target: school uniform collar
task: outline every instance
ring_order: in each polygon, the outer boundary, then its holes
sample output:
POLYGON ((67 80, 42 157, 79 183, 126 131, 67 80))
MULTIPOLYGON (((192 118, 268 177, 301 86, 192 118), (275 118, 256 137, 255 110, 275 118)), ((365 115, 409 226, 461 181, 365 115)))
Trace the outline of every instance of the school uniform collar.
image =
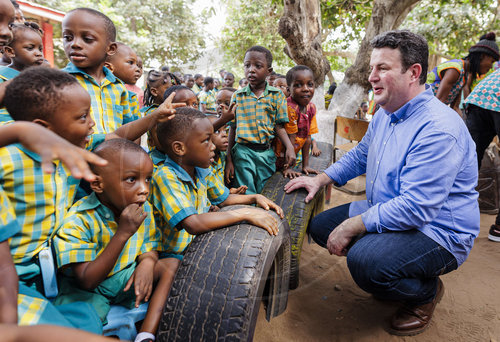
POLYGON ((1 66, 0 69, 0 77, 6 79, 4 80, 9 80, 14 78, 20 74, 21 73, 17 70, 10 68, 6 66, 1 66))
POLYGON ((94 209, 96 210, 100 217, 110 220, 115 220, 113 212, 107 207, 101 203, 95 192, 92 192, 89 196, 83 198, 81 204, 75 209, 79 212, 82 212, 94 209))
POLYGON ((154 164, 154 165, 158 165, 164 162, 166 157, 166 155, 162 152, 160 151, 155 147, 151 149, 149 154, 154 164))
POLYGON ((34 152, 25 148, 22 144, 18 143, 12 145, 14 146, 30 157, 30 158, 39 163, 43 162, 41 156, 34 152))
MULTIPOLYGON (((194 188, 198 188, 197 187, 190 175, 183 168, 170 158, 169 158, 167 154, 164 163, 164 167, 167 166, 171 168, 176 174, 179 179, 184 182, 190 182, 194 188)), ((200 168, 195 166, 195 175, 196 179, 202 183, 203 185, 207 185, 206 177, 209 175, 210 171, 209 169, 200 168)))
MULTIPOLYGON (((74 65, 73 63, 69 62, 65 68, 62 70, 69 73, 74 74, 79 74, 83 75, 86 79, 90 79, 91 81, 95 82, 94 78, 79 68, 74 65)), ((106 79, 112 83, 118 82, 124 84, 122 80, 121 80, 115 76, 113 74, 107 67, 103 67, 103 71, 106 79)))
MULTIPOLYGON (((270 86, 266 80, 265 84, 266 84, 264 91, 261 96, 262 97, 266 96, 270 93, 273 92, 277 92, 281 91, 277 88, 270 86)), ((250 86, 250 84, 248 84, 248 85, 241 89, 235 92, 238 93, 243 93, 249 96, 253 94, 255 97, 255 95, 251 89, 250 86)))

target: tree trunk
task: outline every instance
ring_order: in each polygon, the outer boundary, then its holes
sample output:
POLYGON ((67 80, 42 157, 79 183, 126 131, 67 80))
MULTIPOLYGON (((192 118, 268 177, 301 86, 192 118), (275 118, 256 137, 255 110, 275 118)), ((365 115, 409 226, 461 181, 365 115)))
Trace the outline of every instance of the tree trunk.
POLYGON ((354 63, 346 72, 344 80, 338 87, 334 95, 327 111, 319 111, 317 119, 320 132, 316 138, 321 141, 332 142, 334 131, 334 120, 337 115, 353 117, 363 98, 371 87, 368 81, 369 71, 369 64, 371 53, 370 41, 377 35, 386 31, 397 29, 411 10, 419 0, 375 0, 372 11, 372 15, 366 29, 365 37, 362 42, 354 63))

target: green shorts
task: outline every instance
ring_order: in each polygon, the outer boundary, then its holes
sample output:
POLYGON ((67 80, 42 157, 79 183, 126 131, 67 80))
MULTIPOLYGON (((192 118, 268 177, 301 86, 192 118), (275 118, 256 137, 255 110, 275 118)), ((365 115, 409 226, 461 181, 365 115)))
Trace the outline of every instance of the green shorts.
POLYGON ((126 293, 123 289, 135 270, 136 265, 135 263, 105 279, 98 287, 91 291, 84 290, 80 288, 73 277, 63 275, 60 280, 59 293, 55 300, 54 304, 58 305, 76 302, 83 302, 91 304, 96 311, 103 324, 107 323, 106 317, 110 309, 111 305, 120 305, 130 309, 135 308, 135 294, 133 285, 126 293))

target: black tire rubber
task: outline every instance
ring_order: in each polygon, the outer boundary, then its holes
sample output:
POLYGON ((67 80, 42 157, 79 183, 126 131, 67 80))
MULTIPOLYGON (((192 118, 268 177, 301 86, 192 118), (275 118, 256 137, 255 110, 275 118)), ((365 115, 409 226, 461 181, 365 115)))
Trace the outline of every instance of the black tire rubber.
MULTIPOLYGON (((280 223, 278 235, 273 237, 263 229, 243 223, 197 236, 191 243, 178 270, 163 312, 157 335, 157 341, 252 341, 261 300, 266 304, 266 315, 268 320, 282 313, 287 306, 290 263, 290 234, 286 220, 282 220, 273 212, 280 223)), ((230 210, 243 206, 232 206, 221 210, 230 210)))
MULTIPOLYGON (((302 246, 310 220, 316 215, 324 210, 325 189, 320 189, 313 200, 306 204, 304 201, 307 196, 307 191, 304 189, 299 189, 287 195, 282 188, 290 181, 280 172, 276 172, 268 181, 262 191, 262 194, 281 206, 284 212, 290 228, 291 244, 290 289, 296 289, 299 284, 299 265, 302 246)), ((318 147, 322 150, 322 154, 318 157, 310 156, 310 166, 319 171, 323 171, 331 164, 333 148, 331 144, 323 143, 319 142, 318 147)))

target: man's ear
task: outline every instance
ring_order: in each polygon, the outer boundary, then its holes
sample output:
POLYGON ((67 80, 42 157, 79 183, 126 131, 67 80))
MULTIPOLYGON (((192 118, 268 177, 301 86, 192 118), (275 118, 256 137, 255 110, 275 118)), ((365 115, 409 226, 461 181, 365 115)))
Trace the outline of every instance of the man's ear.
POLYGON ((5 46, 4 49, 3 48, 5 54, 7 54, 7 56, 11 59, 15 58, 15 53, 12 47, 8 46, 5 46))
POLYGON ((182 157, 183 156, 186 154, 186 147, 183 141, 175 141, 171 143, 172 149, 172 151, 177 155, 182 157))
POLYGON ((98 175, 96 175, 96 177, 94 181, 90 182, 90 187, 93 191, 97 193, 101 193, 103 192, 103 188, 102 177, 98 175))
POLYGON ((416 63, 411 66, 410 66, 409 70, 411 73, 411 81, 415 81, 419 82, 419 78, 420 78, 422 72, 422 68, 421 64, 417 63, 416 63))
POLYGON ((105 61, 104 66, 110 70, 111 72, 115 71, 113 69, 113 65, 111 63, 107 62, 106 63, 105 61))
POLYGON ((112 42, 108 45, 106 53, 107 56, 111 56, 115 54, 116 54, 117 50, 117 46, 116 42, 112 42))

